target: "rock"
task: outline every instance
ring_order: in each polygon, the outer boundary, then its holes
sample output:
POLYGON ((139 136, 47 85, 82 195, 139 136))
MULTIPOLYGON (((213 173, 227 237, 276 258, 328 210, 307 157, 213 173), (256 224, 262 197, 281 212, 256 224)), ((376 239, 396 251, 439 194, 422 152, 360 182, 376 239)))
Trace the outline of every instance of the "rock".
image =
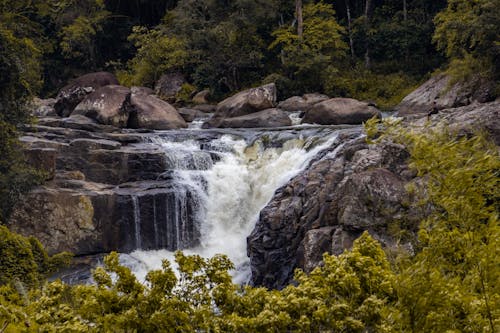
POLYGON ((70 251, 77 255, 102 252, 107 249, 102 243, 102 231, 98 229, 112 226, 112 217, 110 213, 113 203, 111 199, 112 193, 104 190, 87 192, 78 190, 62 189, 47 187, 39 187, 23 197, 15 206, 9 221, 10 230, 28 236, 35 236, 40 240, 50 254, 66 251, 70 251), (93 199, 101 204, 101 209, 99 210, 97 202, 93 202, 93 199))
POLYGON ((57 114, 54 107, 56 100, 52 98, 46 99, 34 98, 30 107, 33 116, 39 117, 56 116, 57 114))
MULTIPOLYGON (((396 237, 389 232, 391 226, 403 221, 410 232, 414 232, 423 215, 413 207, 413 200, 405 190, 405 185, 410 181, 399 175, 408 169, 407 152, 404 148, 392 143, 382 143, 375 145, 368 145, 354 132, 341 139, 345 143, 336 150, 336 154, 325 153, 305 170, 275 192, 274 196, 262 211, 253 231, 247 239, 247 246, 251 264, 253 285, 280 289, 292 281, 294 269, 299 268, 309 271, 321 263, 323 252, 338 254, 351 247, 353 242, 366 229, 385 246, 393 246, 397 241, 396 237)), ((336 147, 331 147, 328 151, 334 151, 336 147)))
POLYGON ((126 127, 128 121, 130 109, 130 89, 117 85, 108 85, 98 89, 86 97, 81 103, 77 105, 72 115, 82 115, 95 120, 101 124, 108 125, 112 125, 118 127, 126 127))
POLYGON ((176 99, 176 95, 180 92, 184 83, 186 83, 185 79, 182 73, 176 72, 168 73, 162 75, 155 85, 154 91, 156 95, 170 103, 175 103, 176 99))
POLYGON ((223 119, 242 116, 259 111, 275 107, 276 100, 276 87, 274 83, 271 83, 263 86, 242 91, 222 101, 217 105, 217 109, 212 119, 207 124, 208 127, 218 127, 223 119))
POLYGON ((130 88, 131 92, 131 94, 136 95, 150 95, 154 94, 154 92, 151 88, 145 87, 134 86, 130 88))
POLYGON ((75 139, 70 142, 69 146, 77 149, 86 150, 94 150, 101 149, 112 150, 119 149, 121 146, 120 142, 102 139, 75 139))
POLYGON ((202 104, 198 105, 195 105, 190 108, 206 113, 213 113, 215 112, 217 107, 216 105, 208 104, 202 104))
POLYGON ((195 109, 185 108, 182 108, 178 109, 178 112, 181 116, 186 122, 192 122, 194 119, 199 118, 206 118, 207 116, 207 114, 201 111, 195 109))
POLYGON ((332 246, 332 236, 335 230, 335 227, 321 227, 323 228, 309 230, 305 235, 298 249, 297 255, 298 259, 297 263, 306 273, 310 273, 313 269, 322 263, 322 258, 324 253, 330 253, 332 246))
POLYGON ((24 150, 24 154, 26 158, 27 163, 33 167, 46 173, 45 180, 51 180, 55 177, 56 163, 56 159, 58 154, 58 150, 53 148, 29 148, 24 150))
POLYGON ((153 95, 132 95, 131 100, 131 109, 130 118, 128 123, 128 127, 133 128, 144 128, 157 130, 178 129, 187 127, 186 123, 173 106, 153 95))
POLYGON ((387 226, 390 221, 395 220, 402 219, 406 212, 404 205, 408 206, 410 201, 409 196, 405 188, 405 182, 397 176, 386 169, 380 168, 361 172, 352 177, 349 177, 337 191, 336 195, 338 204, 335 208, 337 216, 337 220, 338 224, 350 230, 362 231, 387 226))
POLYGON ((373 117, 377 117, 381 118, 381 114, 379 110, 365 102, 362 102, 354 99, 346 98, 334 98, 314 104, 306 113, 301 123, 314 123, 324 125, 353 124, 360 124, 368 120, 373 117))
POLYGON ((400 104, 395 107, 395 110, 399 116, 406 116, 428 114, 434 107, 434 101, 438 110, 449 108, 454 108, 471 104, 475 100, 483 103, 492 101, 494 96, 492 84, 480 80, 474 79, 467 83, 457 83, 450 86, 450 76, 443 74, 437 74, 404 98, 400 104))
POLYGON ((283 110, 292 112, 299 111, 306 111, 315 104, 329 99, 329 97, 322 94, 312 93, 310 94, 306 94, 301 97, 299 96, 293 96, 279 103, 277 107, 283 110))
POLYGON ((205 89, 201 91, 195 94, 196 95, 192 98, 192 102, 196 104, 208 104, 208 102, 210 95, 210 91, 209 89, 205 89))
POLYGON ((230 118, 226 118, 221 121, 219 125, 220 128, 250 128, 267 127, 265 128, 276 127, 291 126, 292 122, 287 113, 281 110, 277 109, 267 109, 262 111, 261 111, 242 116, 230 118))
POLYGON ((58 115, 65 117, 69 116, 76 106, 89 94, 101 87, 108 85, 118 85, 119 83, 115 76, 113 74, 106 72, 97 72, 95 73, 90 73, 79 77, 73 80, 67 85, 60 90, 56 98, 56 101, 54 107, 58 115))

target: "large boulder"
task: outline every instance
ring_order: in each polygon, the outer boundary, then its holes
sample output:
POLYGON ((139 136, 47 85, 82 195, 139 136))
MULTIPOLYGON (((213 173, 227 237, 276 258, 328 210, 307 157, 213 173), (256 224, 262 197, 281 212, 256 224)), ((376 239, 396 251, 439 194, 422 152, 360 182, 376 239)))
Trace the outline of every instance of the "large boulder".
POLYGON ((275 107, 276 101, 276 87, 274 83, 272 83, 260 87, 244 90, 220 102, 217 106, 217 108, 213 118, 207 123, 208 127, 219 127, 223 119, 242 116, 259 111, 275 107))
POLYGON ((373 117, 381 117, 381 113, 377 108, 366 102, 362 102, 354 99, 346 98, 332 98, 316 104, 311 107, 306 113, 301 123, 314 123, 324 125, 353 124, 360 124, 368 120, 373 117))
POLYGON ((329 99, 330 98, 326 95, 315 93, 309 93, 311 94, 306 94, 302 96, 293 96, 279 103, 277 107, 283 110, 292 112, 299 111, 306 111, 315 104, 329 99))
POLYGON ((473 80, 467 83, 460 83, 450 84, 451 80, 450 76, 443 74, 438 74, 427 81, 403 99, 400 104, 395 107, 395 111, 397 111, 399 116, 406 116, 426 114, 435 108, 439 109, 454 108, 471 104, 474 100, 482 103, 494 100, 494 88, 491 83, 480 81, 482 80, 473 80))
POLYGON ((163 74, 160 78, 155 84, 154 90, 155 94, 159 96, 170 103, 174 103, 176 100, 176 96, 181 90, 183 85, 186 81, 182 73, 176 72, 169 73, 163 74))
POLYGON ((196 93, 192 99, 192 102, 196 104, 207 104, 209 101, 210 94, 210 90, 209 89, 205 89, 201 91, 197 93, 196 93))
POLYGON ((86 97, 81 103, 77 105, 72 115, 82 115, 95 120, 101 124, 108 125, 112 125, 118 127, 126 127, 128 121, 130 109, 130 97, 131 93, 129 88, 117 85, 109 85, 100 88, 86 97))
POLYGON ((281 110, 273 108, 274 109, 268 109, 261 111, 242 116, 230 118, 223 119, 219 125, 220 128, 248 128, 271 127, 276 127, 291 126, 292 124, 291 120, 287 113, 281 110))
POLYGON ((323 252, 338 254, 351 246, 353 242, 363 231, 368 230, 372 236, 387 246, 394 246, 399 239, 393 231, 403 220, 407 229, 415 228, 420 220, 419 211, 412 206, 413 200, 405 191, 404 185, 413 180, 414 175, 406 175, 408 169, 407 160, 409 155, 403 146, 389 143, 368 146, 356 132, 343 134, 341 146, 328 148, 331 153, 326 153, 288 183, 276 191, 273 198, 262 211, 254 229, 247 240, 252 272, 252 283, 270 288, 281 288, 292 281, 295 267, 310 271, 321 263, 323 252))
POLYGON ((97 72, 95 73, 90 73, 79 77, 73 80, 59 91, 55 101, 54 108, 58 115, 65 117, 69 116, 74 109, 85 97, 101 87, 108 85, 118 85, 119 83, 117 79, 113 74, 106 72, 97 72))
POLYGON ((133 94, 131 98, 131 109, 130 118, 128 124, 129 128, 144 128, 157 130, 178 129, 187 127, 186 121, 182 118, 174 107, 168 103, 153 95, 133 94))

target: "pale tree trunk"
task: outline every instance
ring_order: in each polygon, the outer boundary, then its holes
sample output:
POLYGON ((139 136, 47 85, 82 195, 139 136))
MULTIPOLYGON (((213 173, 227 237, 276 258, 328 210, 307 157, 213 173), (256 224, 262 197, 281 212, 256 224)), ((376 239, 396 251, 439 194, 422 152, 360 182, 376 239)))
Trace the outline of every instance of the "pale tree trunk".
MULTIPOLYGON (((371 24, 372 4, 372 0, 366 0, 365 5, 365 14, 366 24, 367 34, 371 28, 371 24)), ((367 37, 366 49, 365 54, 365 67, 366 69, 370 69, 371 65, 371 47, 368 35, 367 37)))
POLYGON ((408 24, 407 26, 408 15, 407 0, 403 0, 403 17, 405 29, 405 61, 408 65, 409 61, 409 52, 408 37, 407 30, 408 24))
POLYGON ((348 24, 348 28, 349 42, 351 55, 351 59, 354 63, 355 57, 354 48, 354 44, 352 32, 352 24, 350 8, 349 4, 349 0, 345 0, 346 9, 347 15, 348 24))
POLYGON ((295 3, 295 15, 297 23, 297 33, 299 40, 301 40, 303 35, 303 21, 302 4, 302 0, 296 0, 295 3))

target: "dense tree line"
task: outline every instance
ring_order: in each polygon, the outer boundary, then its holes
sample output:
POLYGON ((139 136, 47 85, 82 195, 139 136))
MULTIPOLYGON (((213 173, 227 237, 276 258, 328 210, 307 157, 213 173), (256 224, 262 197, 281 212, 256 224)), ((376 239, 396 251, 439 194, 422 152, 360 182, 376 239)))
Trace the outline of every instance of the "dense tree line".
POLYGON ((401 92, 444 63, 445 57, 458 61, 485 63, 488 70, 497 65, 491 60, 498 55, 498 0, 469 1, 463 0, 363 0, 323 1, 276 0, 264 1, 236 0, 166 0, 162 1, 70 0, 3 1, 0 7, 3 24, 15 33, 15 37, 29 39, 34 45, 31 58, 42 68, 43 94, 52 94, 68 79, 82 73, 102 69, 118 72, 124 84, 152 85, 157 77, 166 71, 180 71, 186 75, 190 83, 200 89, 209 88, 219 97, 242 88, 271 80, 279 82, 283 96, 310 91, 378 100, 387 106, 395 103, 401 92), (380 88, 383 76, 389 76, 391 82, 380 88))
POLYGON ((411 165, 426 181, 425 190, 420 193, 420 205, 433 207, 432 212, 421 224, 418 240, 411 251, 394 249, 386 252, 366 232, 356 241, 352 249, 338 256, 324 255, 324 264, 308 274, 297 270, 294 284, 280 290, 234 285, 228 272, 233 266, 225 256, 218 255, 208 259, 176 253, 177 276, 169 262, 164 260, 162 269, 149 272, 144 283, 139 282, 128 268, 121 266, 116 252, 107 257, 103 266, 94 271, 95 284, 70 286, 58 281, 39 284, 47 271, 64 261, 65 254, 50 258, 39 248, 39 243, 9 233, 6 228, 0 227, 0 250, 7 255, 0 257, 0 328, 7 332, 317 332, 498 332, 500 325, 500 233, 499 214, 500 190, 499 183, 500 157, 496 146, 482 136, 462 137, 441 130, 409 135, 407 128, 388 122, 380 125, 371 120, 367 126, 368 139, 372 141, 389 140, 407 145, 411 153, 411 165), (23 260, 14 260, 21 252, 23 260))

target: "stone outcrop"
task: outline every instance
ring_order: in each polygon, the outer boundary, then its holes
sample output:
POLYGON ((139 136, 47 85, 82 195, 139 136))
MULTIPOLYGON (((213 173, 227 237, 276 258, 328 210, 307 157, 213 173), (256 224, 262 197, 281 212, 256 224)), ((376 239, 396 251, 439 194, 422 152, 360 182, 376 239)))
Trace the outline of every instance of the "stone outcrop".
POLYGON ((355 124, 360 124, 373 117, 381 117, 380 111, 369 103, 347 98, 333 98, 314 104, 306 113, 301 123, 312 123, 324 125, 355 124))
POLYGON ((56 100, 52 98, 46 99, 34 98, 30 109, 32 110, 32 115, 38 117, 55 116, 56 112, 54 106, 56 102, 56 100))
POLYGON ((142 128, 159 130, 163 130, 183 128, 187 127, 187 124, 174 107, 168 103, 153 95, 132 94, 131 101, 131 109, 130 116, 128 120, 128 128, 142 128))
POLYGON ((305 94, 302 96, 293 96, 279 103, 277 107, 283 110, 292 112, 299 111, 306 111, 315 104, 329 99, 330 98, 326 95, 315 93, 311 93, 309 94, 305 94))
POLYGON ((427 81, 403 99, 401 103, 394 108, 399 116, 409 116, 422 114, 426 114, 431 111, 435 106, 438 109, 454 108, 468 105, 475 101, 482 103, 493 101, 493 95, 494 87, 489 83, 473 80, 467 84, 461 83, 451 84, 451 80, 450 76, 443 74, 438 74, 427 81))
MULTIPOLYGON (((261 212, 258 222, 248 239, 248 251, 251 261, 253 284, 274 288, 281 288, 292 281, 294 268, 300 268, 309 271, 321 264, 323 252, 339 254, 352 246, 354 240, 366 230, 386 247, 401 246, 412 252, 412 242, 419 223, 429 212, 427 207, 418 206, 417 199, 405 190, 408 184, 421 188, 423 180, 417 177, 415 172, 408 167, 409 154, 404 146, 389 142, 367 145, 363 139, 353 136, 341 139, 345 144, 335 148, 312 162, 307 169, 277 191, 273 198, 261 212)), ((415 130, 446 126, 460 135, 469 135, 478 131, 487 132, 496 145, 500 145, 500 99, 494 102, 481 104, 477 103, 462 107, 442 110, 428 121, 426 117, 406 123, 415 130)))
POLYGON ((65 117, 69 116, 76 106, 88 95, 92 93, 99 88, 108 85, 118 85, 119 83, 115 76, 113 74, 106 72, 98 72, 94 73, 90 73, 79 77, 73 80, 59 91, 57 95, 54 107, 58 115, 65 117))
POLYGON ((223 128, 240 128, 277 127, 290 126, 292 123, 287 113, 281 110, 277 109, 267 109, 265 110, 238 117, 226 118, 222 120, 218 127, 223 128))
POLYGON ((406 159, 410 156, 403 146, 386 144, 368 147, 363 138, 356 138, 360 134, 356 132, 348 137, 342 139, 348 142, 343 146, 338 147, 336 153, 330 153, 315 161, 303 172, 277 191, 274 197, 262 211, 255 228, 248 238, 248 251, 252 267, 252 284, 274 288, 281 288, 292 280, 294 269, 298 267, 309 271, 321 263, 323 252, 340 253, 346 248, 365 230, 369 230, 372 235, 388 247, 395 244, 399 236, 388 231, 404 219, 407 229, 416 228, 417 219, 411 207, 411 200, 403 186, 412 180, 414 174, 408 170, 406 159))
POLYGON ((95 120, 101 124, 108 125, 112 125, 118 127, 126 127, 128 122, 130 109, 130 99, 131 93, 129 88, 117 85, 108 85, 98 89, 92 93, 85 97, 83 101, 78 104, 72 113, 72 115, 82 115, 95 120))
MULTIPOLYGON (((47 173, 47 182, 24 196, 16 204, 8 224, 11 229, 26 236, 37 236, 51 253, 70 251, 77 255, 85 255, 113 251, 129 252, 137 248, 150 249, 166 248, 171 250, 195 246, 199 240, 199 229, 193 216, 196 195, 188 189, 180 190, 168 175, 162 176, 170 167, 177 156, 168 156, 160 146, 142 143, 149 140, 144 132, 122 132, 119 128, 98 124, 80 115, 76 117, 79 122, 70 118, 40 118, 38 124, 24 126, 24 135, 20 139, 24 146, 28 162, 37 167, 42 167, 47 173), (179 209, 178 202, 182 202, 183 209, 179 209), (175 229, 181 227, 180 233, 175 229)), ((205 153, 204 158, 212 159, 210 153, 205 153)))
POLYGON ((223 119, 244 116, 259 111, 275 107, 276 101, 276 87, 274 83, 263 86, 242 91, 220 102, 217 106, 216 112, 211 120, 207 122, 205 127, 219 127, 223 119))

